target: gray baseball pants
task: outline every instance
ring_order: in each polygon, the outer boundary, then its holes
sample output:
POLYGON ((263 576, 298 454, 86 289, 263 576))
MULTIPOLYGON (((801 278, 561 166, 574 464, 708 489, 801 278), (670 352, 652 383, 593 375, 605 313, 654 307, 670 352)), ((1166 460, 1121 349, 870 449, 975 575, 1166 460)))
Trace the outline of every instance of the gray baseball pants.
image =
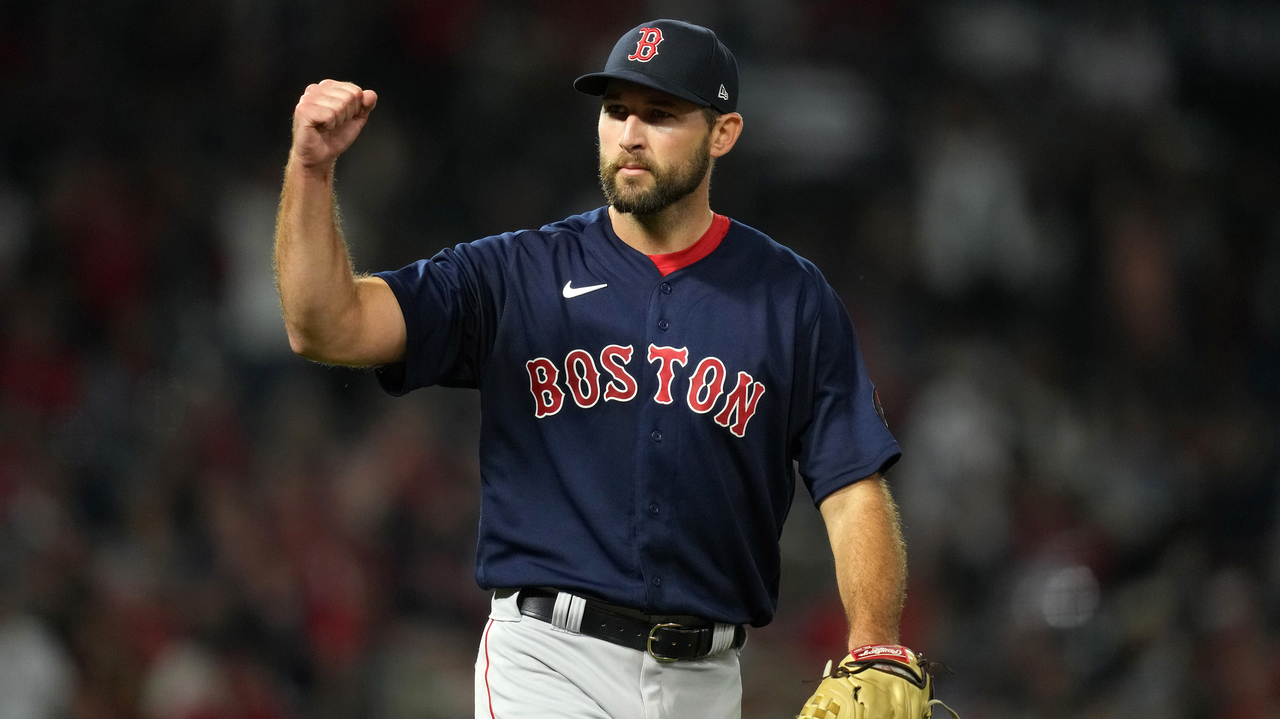
POLYGON ((742 692, 738 650, 728 649, 701 659, 660 663, 646 653, 561 629, 539 619, 521 615, 514 595, 493 599, 490 618, 483 634, 475 667, 475 718, 485 719, 740 719, 742 692))

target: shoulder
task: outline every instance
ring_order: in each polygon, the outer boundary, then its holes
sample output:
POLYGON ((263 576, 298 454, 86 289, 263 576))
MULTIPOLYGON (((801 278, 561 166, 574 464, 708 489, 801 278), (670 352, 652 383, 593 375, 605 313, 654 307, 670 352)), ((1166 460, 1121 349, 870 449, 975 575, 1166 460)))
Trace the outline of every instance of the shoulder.
POLYGON ((537 234, 552 236, 575 235, 582 234, 591 230, 592 226, 599 225, 607 219, 607 206, 605 206, 552 223, 545 225, 537 231, 537 234))
POLYGON ((768 278, 770 284, 784 284, 795 285, 809 291, 826 289, 829 285, 822 272, 810 261, 789 248, 777 242, 761 231, 736 220, 731 220, 730 229, 724 241, 731 243, 740 258, 758 268, 757 272, 768 278))
POLYGON ((732 273, 741 278, 753 278, 747 282, 752 291, 763 295, 771 306, 792 315, 800 327, 812 328, 826 319, 835 319, 842 315, 847 316, 847 310, 824 275, 814 263, 756 229, 734 220, 725 241, 736 248, 732 273))
POLYGON ((521 229, 485 237, 460 244, 451 249, 458 252, 473 253, 509 258, 514 254, 536 252, 551 245, 559 244, 589 233, 594 226, 598 226, 603 216, 607 216, 605 207, 585 213, 575 215, 537 229, 521 229))

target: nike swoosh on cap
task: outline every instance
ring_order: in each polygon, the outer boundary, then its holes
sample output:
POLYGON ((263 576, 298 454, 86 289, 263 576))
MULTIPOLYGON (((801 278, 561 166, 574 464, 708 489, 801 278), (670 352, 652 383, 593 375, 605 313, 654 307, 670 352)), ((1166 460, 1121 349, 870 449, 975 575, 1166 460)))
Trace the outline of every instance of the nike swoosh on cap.
POLYGON ((563 298, 572 298, 607 287, 607 284, 602 284, 578 288, 572 288, 572 281, 567 282, 562 291, 563 298))

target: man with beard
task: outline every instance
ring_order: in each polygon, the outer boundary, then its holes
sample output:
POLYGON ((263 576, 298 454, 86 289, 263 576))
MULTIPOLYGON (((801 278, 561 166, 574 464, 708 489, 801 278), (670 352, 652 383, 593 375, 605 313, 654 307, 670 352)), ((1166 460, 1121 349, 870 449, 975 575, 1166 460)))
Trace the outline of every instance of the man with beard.
MULTIPOLYGON (((332 364, 373 365, 383 389, 397 395, 431 384, 480 388, 482 497, 475 579, 494 594, 476 665, 476 717, 738 717, 741 700, 739 656, 748 625, 763 626, 773 618, 777 602, 780 534, 794 491, 793 461, 827 523, 849 627, 848 646, 870 666, 884 668, 896 658, 897 625, 904 594, 904 554, 896 510, 880 475, 899 458, 844 308, 817 268, 759 232, 710 210, 709 185, 713 161, 731 151, 742 130, 735 59, 709 29, 663 19, 632 29, 616 44, 603 72, 580 77, 574 87, 603 98, 598 127, 600 180, 609 205, 544 227, 467 242, 396 271, 355 277, 334 219, 332 180, 335 159, 354 141, 377 102, 374 92, 331 79, 309 87, 297 106, 276 238, 279 289, 291 346, 303 357, 332 364)), ((830 696, 815 696, 805 716, 837 715, 830 696)))

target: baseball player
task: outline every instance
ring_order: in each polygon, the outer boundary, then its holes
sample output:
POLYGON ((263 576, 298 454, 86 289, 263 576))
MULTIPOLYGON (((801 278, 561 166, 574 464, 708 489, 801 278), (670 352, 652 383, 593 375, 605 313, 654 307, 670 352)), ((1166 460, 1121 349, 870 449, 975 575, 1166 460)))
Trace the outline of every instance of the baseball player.
POLYGON ((916 655, 895 644, 904 590, 904 551, 894 505, 880 476, 901 454, 885 423, 849 318, 834 292, 814 266, 760 232, 710 210, 709 183, 713 161, 731 151, 743 128, 736 61, 710 29, 659 19, 629 30, 616 44, 603 71, 577 78, 576 89, 602 98, 598 127, 600 179, 608 205, 552 224, 464 243, 397 271, 355 276, 336 223, 332 184, 335 159, 356 139, 378 101, 375 92, 331 79, 308 87, 297 106, 276 237, 279 289, 291 347, 303 357, 333 364, 375 366, 380 385, 395 396, 432 383, 480 389, 482 498, 476 582, 495 593, 476 662, 475 717, 630 719, 739 717, 741 701, 739 654, 749 626, 764 626, 775 613, 779 578, 779 538, 794 490, 793 461, 827 523, 848 623, 850 656, 826 676, 802 716, 927 716, 930 678, 916 655))

